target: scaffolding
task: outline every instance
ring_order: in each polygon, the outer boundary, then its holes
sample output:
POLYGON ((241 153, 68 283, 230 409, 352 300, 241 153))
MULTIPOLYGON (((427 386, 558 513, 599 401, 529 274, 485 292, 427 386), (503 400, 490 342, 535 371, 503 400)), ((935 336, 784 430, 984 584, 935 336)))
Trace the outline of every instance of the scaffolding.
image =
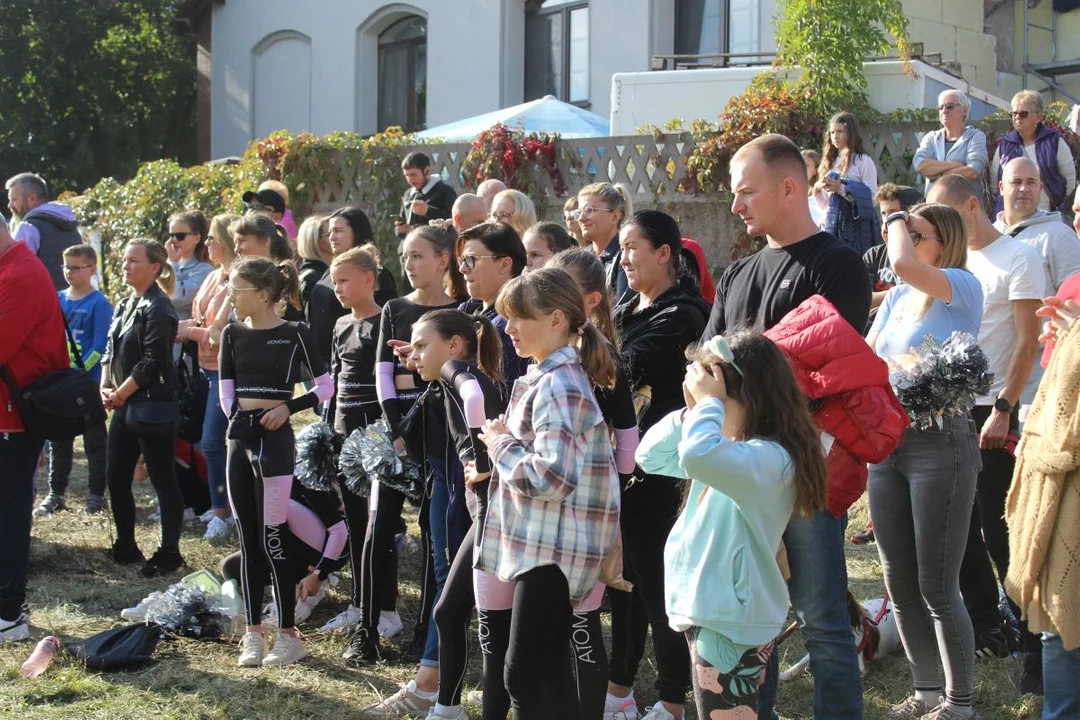
POLYGON ((1032 22, 1030 15, 1031 3, 1026 0, 1014 0, 1014 2, 1023 2, 1023 18, 1024 22, 1022 76, 1023 88, 1027 89, 1029 76, 1035 77, 1053 91, 1069 99, 1075 104, 1080 104, 1080 99, 1062 87, 1056 80, 1060 76, 1080 73, 1080 58, 1059 60, 1057 56, 1057 12, 1051 7, 1051 22, 1050 27, 1032 22), (1051 42, 1051 61, 1044 63, 1034 64, 1030 62, 1030 36, 1032 29, 1049 33, 1051 42))

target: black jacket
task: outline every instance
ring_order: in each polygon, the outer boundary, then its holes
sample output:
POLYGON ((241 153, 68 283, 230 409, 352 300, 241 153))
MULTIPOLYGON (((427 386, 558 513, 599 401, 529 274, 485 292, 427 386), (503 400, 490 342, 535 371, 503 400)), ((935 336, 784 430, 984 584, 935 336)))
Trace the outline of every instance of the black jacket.
POLYGON ((308 313, 310 296, 313 288, 326 273, 329 269, 326 263, 320 260, 303 259, 298 267, 299 281, 299 295, 300 303, 305 315, 305 320, 310 326, 311 322, 308 313))
POLYGON ((452 219, 452 208, 457 196, 456 192, 451 186, 440 179, 435 184, 430 191, 426 193, 411 187, 404 193, 399 214, 404 220, 406 224, 414 226, 425 225, 435 219, 452 219), (412 212, 411 205, 414 200, 422 200, 428 203, 429 209, 427 215, 417 215, 412 212))
POLYGON ((684 354, 686 347, 700 339, 711 309, 698 293, 690 293, 676 286, 664 292, 650 307, 635 313, 639 294, 630 291, 614 312, 615 321, 621 338, 621 350, 631 387, 635 393, 646 387, 651 388, 651 403, 639 420, 640 430, 645 431, 669 412, 684 406, 682 385, 685 375, 686 360, 684 354))
POLYGON ((178 328, 178 316, 169 297, 154 283, 141 298, 132 295, 123 299, 116 306, 102 363, 109 365, 111 386, 118 389, 129 376, 141 387, 128 402, 142 399, 172 399, 176 397, 179 387, 176 367, 173 361, 173 350, 178 328), (128 310, 133 304, 134 308, 129 316, 128 310))

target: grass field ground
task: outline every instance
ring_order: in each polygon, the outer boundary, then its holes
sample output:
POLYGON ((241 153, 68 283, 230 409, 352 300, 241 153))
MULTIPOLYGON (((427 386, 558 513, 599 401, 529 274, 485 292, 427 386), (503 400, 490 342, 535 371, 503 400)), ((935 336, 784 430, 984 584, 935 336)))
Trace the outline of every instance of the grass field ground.
MULTIPOLYGON (((32 650, 32 643, 0 645, 0 717, 39 719, 76 718, 80 720, 166 718, 190 719, 309 718, 329 719, 363 717, 361 711, 408 680, 415 669, 402 659, 418 601, 418 559, 414 556, 402 563, 400 609, 407 631, 387 645, 387 661, 363 670, 344 666, 339 657, 346 639, 312 632, 346 605, 345 582, 318 609, 303 629, 310 657, 296 665, 278 669, 240 669, 235 666, 237 651, 232 643, 179 640, 160 643, 153 662, 136 671, 109 673, 88 672, 65 653, 39 678, 27 681, 18 676, 18 666, 32 650)), ((30 593, 32 640, 53 634, 64 640, 80 639, 121 624, 119 612, 167 583, 141 578, 135 569, 117 567, 101 553, 113 540, 109 515, 93 517, 67 512, 35 522, 31 561, 30 593)), ((1018 697, 1019 666, 1015 660, 978 661, 975 705, 983 720, 1035 720, 1041 711, 1039 699, 1018 697)), ((903 656, 899 654, 875 662, 865 680, 866 718, 876 718, 910 691, 910 679, 903 656)), ((853 591, 860 600, 884 594, 876 548, 848 546, 848 567, 853 591)), ((187 524, 180 548, 191 567, 217 571, 220 561, 232 548, 215 548, 201 541, 201 524, 187 524)), ((812 678, 805 676, 782 687, 777 711, 785 718, 813 718, 812 678)), ((153 504, 152 490, 144 484, 136 490, 139 513, 138 542, 147 555, 157 547, 158 525, 147 519, 153 504)), ((654 702, 651 652, 638 679, 636 693, 640 703, 654 702)), ((69 497, 71 507, 82 507, 86 466, 78 464, 69 497)), ((782 646, 781 665, 785 668, 804 654, 798 633, 782 646)), ((852 527, 862 527, 867 513, 864 499, 852 509, 852 527)), ((474 652, 468 678, 471 688, 480 684, 478 652, 474 652)), ((410 532, 416 534, 416 512, 410 508, 410 532)))

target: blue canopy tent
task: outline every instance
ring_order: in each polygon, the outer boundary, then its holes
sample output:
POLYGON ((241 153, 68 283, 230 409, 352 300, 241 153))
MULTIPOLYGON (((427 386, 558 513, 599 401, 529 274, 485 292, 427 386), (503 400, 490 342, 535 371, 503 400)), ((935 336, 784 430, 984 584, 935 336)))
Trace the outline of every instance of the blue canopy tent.
POLYGON ((417 138, 441 139, 447 142, 471 142, 482 132, 499 123, 523 130, 527 133, 557 133, 563 138, 604 137, 609 135, 610 127, 608 119, 548 95, 541 99, 427 129, 416 134, 417 138))

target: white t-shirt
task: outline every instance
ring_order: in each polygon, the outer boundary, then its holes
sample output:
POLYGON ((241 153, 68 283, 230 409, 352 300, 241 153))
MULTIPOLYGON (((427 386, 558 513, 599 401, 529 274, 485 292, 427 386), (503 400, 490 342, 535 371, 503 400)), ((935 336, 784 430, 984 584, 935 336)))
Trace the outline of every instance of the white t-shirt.
POLYGON ((1003 235, 989 245, 979 250, 968 249, 967 267, 981 283, 983 291, 983 318, 978 340, 980 346, 987 356, 995 376, 989 395, 977 398, 977 405, 992 405, 1004 387, 1016 340, 1012 301, 1045 298, 1045 281, 1040 257, 1031 247, 1012 237, 1003 235))

